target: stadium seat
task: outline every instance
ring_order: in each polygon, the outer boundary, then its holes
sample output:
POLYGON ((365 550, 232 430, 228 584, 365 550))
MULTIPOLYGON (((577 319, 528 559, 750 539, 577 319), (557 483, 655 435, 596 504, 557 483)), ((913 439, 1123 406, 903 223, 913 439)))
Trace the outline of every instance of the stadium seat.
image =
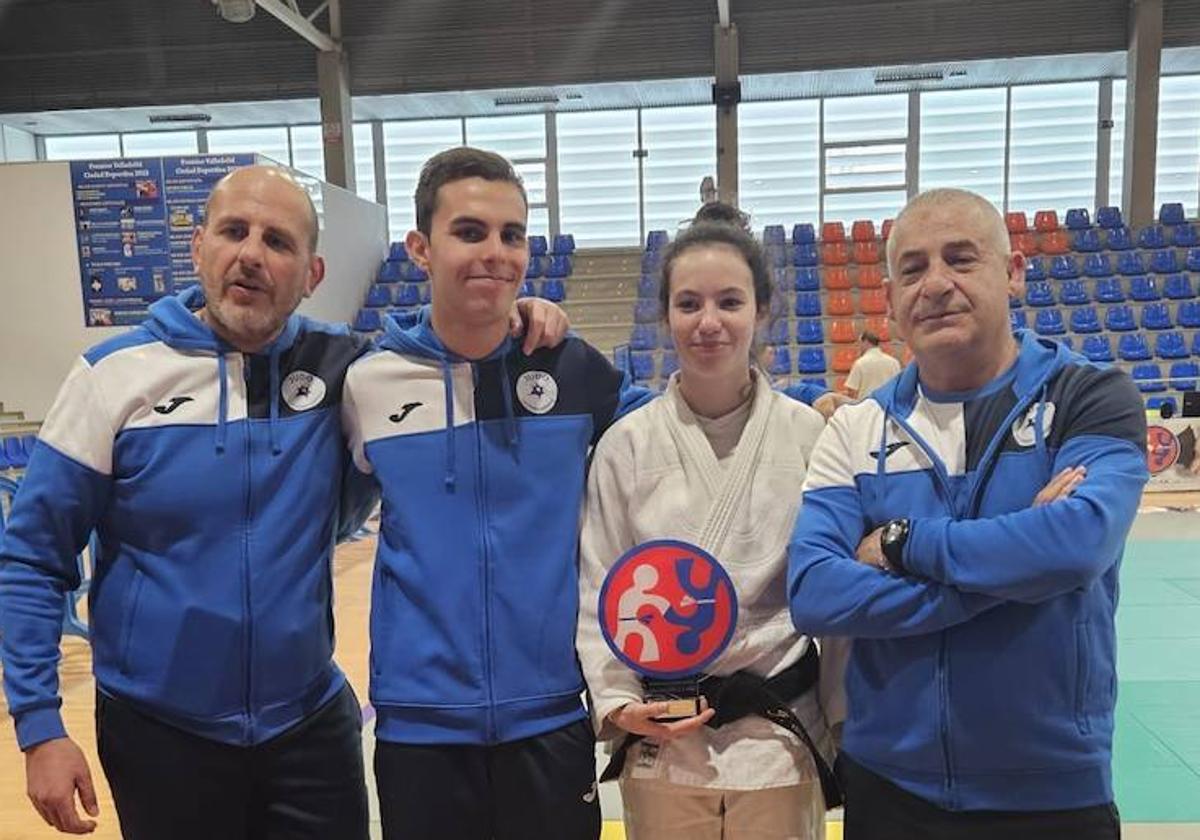
POLYGON ((1149 346, 1144 336, 1140 333, 1130 333, 1120 336, 1118 343, 1118 354, 1123 361, 1140 361, 1152 358, 1149 346))
POLYGON ((1178 304, 1177 315, 1177 325, 1182 328, 1193 329, 1200 328, 1200 301, 1186 301, 1178 304))
POLYGON ((862 265, 858 268, 856 280, 859 288, 864 289, 882 288, 883 284, 883 273, 881 265, 877 264, 871 265, 862 265))
POLYGON ((888 239, 891 231, 894 225, 894 219, 890 218, 883 220, 880 233, 880 237, 885 243, 888 239))
POLYGON ((634 309, 634 322, 641 324, 656 324, 660 319, 660 305, 658 301, 654 299, 642 299, 635 301, 634 309))
POLYGON ((1040 252, 1038 241, 1036 235, 1032 233, 1027 232, 1010 235, 1010 246, 1012 251, 1019 251, 1027 257, 1032 257, 1040 252))
POLYGON ((1200 358, 1200 332, 1196 332, 1193 336, 1191 344, 1191 354, 1193 357, 1200 358))
POLYGON ((774 345, 785 345, 790 343, 790 338, 788 324, 786 318, 778 318, 770 323, 767 332, 765 340, 767 344, 774 345))
POLYGON ((1022 303, 1021 299, 1014 296, 1010 294, 1008 300, 1010 309, 1018 309, 1022 307, 1022 303))
POLYGON ((849 251, 844 241, 836 241, 838 242, 824 243, 821 247, 821 260, 824 265, 846 265, 849 261, 849 251))
POLYGON ((839 348, 834 353, 831 366, 834 372, 844 374, 849 372, 859 354, 857 348, 839 348))
POLYGON ((544 276, 551 278, 563 278, 568 277, 572 273, 573 267, 571 257, 560 254, 556 254, 551 257, 544 276))
POLYGON ((12 469, 24 469, 28 464, 28 456, 25 450, 20 437, 15 436, 3 437, 3 445, 5 457, 12 469))
POLYGON ((1059 292, 1059 302, 1065 305, 1072 306, 1079 306, 1087 304, 1090 302, 1086 288, 1082 280, 1066 280, 1061 284, 1059 292))
POLYGON ((1077 252, 1086 253, 1097 252, 1101 250, 1102 244, 1098 230, 1094 228, 1089 228, 1076 231, 1073 236, 1072 245, 1073 250, 1077 252))
POLYGON ((799 373, 820 373, 822 374, 826 372, 826 363, 824 351, 819 348, 808 348, 799 350, 797 361, 797 368, 799 373))
POLYGON ((1160 225, 1149 225, 1140 231, 1138 237, 1138 247, 1144 249, 1156 249, 1165 248, 1167 244, 1164 228, 1160 225))
POLYGON ((1035 320, 1035 331, 1041 335, 1063 335, 1066 331, 1061 311, 1056 308, 1053 309, 1047 309, 1037 312, 1035 320))
POLYGON ((1051 277, 1058 279, 1072 279, 1080 276, 1080 268, 1073 255, 1061 255, 1054 257, 1051 263, 1050 272, 1051 277))
POLYGON ((658 296, 659 292, 659 281, 655 275, 644 274, 639 278, 637 294, 638 298, 654 298, 658 296))
POLYGON ((878 243, 874 241, 867 242, 854 242, 852 246, 851 258, 853 262, 859 265, 865 265, 876 264, 880 262, 881 255, 878 243))
POLYGON ((572 234, 558 234, 554 236, 553 245, 551 252, 554 255, 569 255, 574 253, 576 245, 572 234))
POLYGON ((1130 372, 1140 392, 1147 393, 1166 391, 1166 384, 1163 380, 1162 372, 1160 366, 1154 363, 1135 364, 1130 372))
POLYGON ((376 278, 376 283, 393 283, 401 281, 403 277, 403 263, 389 260, 382 263, 376 278))
POLYGON ((770 303, 770 318, 777 319, 786 316, 788 309, 788 301, 785 295, 780 292, 778 292, 772 296, 770 303))
POLYGON ((1023 233, 1028 230, 1028 223, 1026 214, 1023 212, 1008 212, 1005 216, 1006 225, 1009 233, 1014 234, 1023 233))
POLYGON ((1095 254, 1089 254, 1085 259, 1083 272, 1086 276, 1093 277, 1103 277, 1112 275, 1113 272, 1109 255, 1104 253, 1097 253, 1095 254))
POLYGON ((811 267, 796 268, 796 279, 794 285, 794 290, 800 292, 819 291, 820 287, 820 273, 819 269, 811 267))
POLYGON ((1162 303, 1149 303, 1142 307, 1141 316, 1141 329, 1156 330, 1170 329, 1172 325, 1168 304, 1162 303))
POLYGON ((809 377, 804 377, 799 380, 802 384, 814 385, 823 389, 828 389, 828 383, 824 377, 809 377))
POLYGON ((1147 411, 1160 412, 1164 406, 1169 406, 1168 413, 1172 416, 1178 415, 1178 404, 1176 400, 1173 396, 1155 396, 1146 399, 1145 407, 1147 411))
POLYGON ((661 251, 647 251, 642 255, 641 266, 641 272, 644 274, 656 274, 661 270, 662 258, 663 255, 661 251))
POLYGON ((1138 252, 1134 251, 1127 251, 1120 255, 1117 262, 1117 273, 1126 276, 1141 275, 1146 273, 1144 262, 1138 252))
POLYGON ((824 338, 822 326, 822 321, 818 318, 811 318, 807 319, 801 319, 796 322, 796 344, 824 344, 824 338))
POLYGON ((1052 210, 1040 210, 1035 213, 1034 222, 1034 228, 1041 233, 1048 233, 1058 231, 1060 226, 1056 211, 1052 210))
POLYGON ((536 257, 541 257, 547 255, 548 251, 548 243, 546 237, 542 235, 533 235, 528 237, 528 240, 531 256, 536 257))
POLYGON ((1200 235, 1192 224, 1181 224, 1173 228, 1171 232, 1171 242, 1175 247, 1188 248, 1195 246, 1200 243, 1200 235))
POLYGON ((1155 338, 1155 355, 1162 359, 1186 359, 1190 355, 1183 333, 1175 331, 1158 333, 1155 338))
POLYGON ((1197 382, 1200 377, 1200 364, 1192 361, 1181 361, 1172 363, 1170 370, 1171 388, 1181 391, 1192 391, 1197 390, 1197 382))
POLYGON ((763 250, 767 263, 774 268, 783 268, 789 264, 790 254, 790 249, 786 246, 782 244, 773 244, 764 246, 763 250))
POLYGON ((664 379, 675 373, 678 369, 678 358, 676 353, 672 351, 668 351, 663 353, 661 361, 660 373, 660 377, 664 379))
POLYGON ((533 281, 528 279, 524 279, 521 285, 518 293, 518 297, 537 297, 537 289, 533 281))
POLYGON ((1125 226, 1109 228, 1106 240, 1106 246, 1108 250, 1121 251, 1126 251, 1133 248, 1133 241, 1129 228, 1125 226))
POLYGON ((655 359, 653 354, 644 352, 633 352, 629 355, 632 367, 632 375, 635 381, 643 383, 650 381, 654 378, 655 368, 655 359))
POLYGON ((778 346, 773 348, 769 367, 769 371, 772 375, 779 376, 789 376, 793 373, 792 366, 791 352, 787 346, 778 346))
POLYGON ((822 271, 822 277, 823 285, 826 290, 847 290, 852 288, 849 272, 847 266, 835 266, 826 267, 822 271))
POLYGON ((777 245, 781 246, 785 244, 786 240, 786 235, 784 227, 778 224, 764 226, 761 242, 768 246, 777 245))
POLYGON ((826 310, 829 315, 844 316, 854 315, 855 311, 854 303, 852 295, 848 292, 844 291, 835 291, 828 294, 826 302, 827 305, 826 310))
POLYGON ((846 238, 843 224, 839 221, 829 221, 822 224, 821 239, 822 243, 827 243, 844 242, 846 238))
POLYGON ((1034 257, 1028 260, 1026 267, 1026 281, 1036 281, 1045 280, 1047 276, 1042 258, 1034 257))
POLYGON ((1082 354, 1092 362, 1110 362, 1114 361, 1110 338, 1106 335, 1089 335, 1083 339, 1082 354))
POLYGON ((391 287, 387 285, 373 284, 369 289, 365 303, 366 307, 375 308, 386 307, 392 305, 391 287))
POLYGON ((1123 226, 1122 216, 1120 209, 1114 206, 1105 206, 1097 209, 1096 218, 1097 225, 1101 228, 1109 229, 1123 226))
POLYGON ((1135 301, 1142 302, 1158 301, 1161 297, 1155 277, 1142 275, 1129 278, 1130 298, 1135 301))
POLYGON ((655 349, 657 345, 657 330, 654 325, 648 324, 635 324, 630 334, 629 346, 631 350, 643 351, 647 351, 655 349))
POLYGON ((430 304, 432 295, 430 286, 426 284, 422 284, 417 287, 420 289, 420 300, 421 304, 430 304))
POLYGON ((1184 224, 1186 221, 1184 210, 1182 203, 1173 202, 1171 203, 1164 203, 1160 206, 1159 217, 1159 223, 1162 225, 1177 225, 1184 224))
POLYGON ((854 344, 858 339, 858 332, 853 321, 846 319, 836 319, 831 322, 830 327, 830 339, 832 343, 847 344, 854 344))
POLYGON ((1053 306, 1055 302, 1053 294, 1049 283, 1042 281, 1034 281, 1026 284, 1026 293, 1025 302, 1028 306, 1035 307, 1046 307, 1053 306))
POLYGON ((1159 274, 1169 274, 1177 272, 1180 270, 1175 251, 1168 249, 1164 249, 1153 252, 1150 262, 1150 271, 1159 274))
POLYGON ((1167 276, 1164 281, 1163 292, 1166 298, 1174 300, 1183 300, 1195 298, 1196 294, 1188 274, 1178 273, 1167 276))
POLYGON ((1189 271, 1200 271, 1200 247, 1189 249, 1185 259, 1185 268, 1189 271))
POLYGON ((877 238, 874 223, 870 220, 855 220, 852 225, 851 231, 851 235, 854 242, 875 242, 877 238))
POLYGON ((1101 332, 1101 326, 1096 309, 1090 306, 1072 309, 1070 319, 1070 326, 1071 332, 1080 334, 1101 332))
POLYGON ((399 262, 407 261, 408 255, 404 241, 392 241, 389 246, 388 261, 399 262))
POLYGON ((815 230, 813 225, 809 223, 799 223, 793 226, 792 233, 792 241, 794 245, 814 244, 816 241, 815 230))
POLYGON ((419 306, 421 302, 420 288, 417 284, 407 283, 398 287, 395 297, 395 305, 404 307, 419 306))
POLYGON ((821 307, 820 298, 818 293, 797 293, 794 308, 794 314, 800 317, 819 317, 821 314, 821 307))
POLYGON ((427 281, 428 277, 426 273, 420 266, 413 262, 407 262, 402 264, 403 268, 402 273, 402 280, 406 282, 423 282, 427 281))
POLYGON ((1119 279, 1114 277, 1104 277, 1096 279, 1094 298, 1097 302, 1104 303, 1121 303, 1125 301, 1125 294, 1119 279))
POLYGON ((868 316, 865 320, 864 329, 873 333, 883 341, 890 341, 890 322, 886 316, 868 316))
POLYGON ((1064 346, 1073 351, 1075 346, 1073 337, 1068 335, 1064 335, 1057 338, 1057 341, 1064 346))
POLYGON ((353 326, 353 330, 361 332, 372 332, 381 328, 382 323, 379 310, 375 309, 360 309, 356 317, 353 326))
POLYGON ((543 276, 545 267, 543 257, 531 257, 525 275, 525 279, 535 279, 543 276))
POLYGON ((818 249, 816 245, 811 243, 796 245, 794 256, 794 265, 802 267, 811 267, 819 265, 820 261, 820 257, 818 249))
POLYGON ((1010 324, 1013 331, 1020 329, 1026 329, 1028 325, 1027 315, 1025 310, 1014 310, 1010 312, 1010 324))
POLYGON ((860 291, 859 296, 859 309, 863 314, 874 315, 881 315, 887 313, 887 299, 883 289, 865 289, 860 291))
POLYGON ((1128 332, 1137 329, 1132 309, 1127 305, 1114 305, 1107 309, 1105 317, 1105 330, 1113 332, 1128 332))
POLYGON ((541 283, 540 293, 540 297, 552 302, 561 302, 565 300, 566 296, 566 289, 562 279, 556 278, 548 278, 541 283))
POLYGON ((1091 224, 1089 212, 1086 208, 1073 208, 1067 210, 1065 218, 1065 225, 1068 230, 1081 230, 1090 228, 1091 224))
POLYGON ((1059 230, 1043 234, 1039 243, 1041 251, 1046 254, 1064 254, 1071 250, 1071 240, 1065 232, 1059 230))

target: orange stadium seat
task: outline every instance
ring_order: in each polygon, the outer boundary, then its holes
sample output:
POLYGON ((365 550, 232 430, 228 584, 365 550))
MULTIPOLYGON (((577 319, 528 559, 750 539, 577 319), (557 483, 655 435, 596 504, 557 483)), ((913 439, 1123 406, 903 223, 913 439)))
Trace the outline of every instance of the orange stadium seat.
POLYGON ((1056 230, 1042 235, 1040 243, 1041 251, 1046 254, 1062 254, 1070 251, 1070 242, 1066 233, 1063 231, 1056 230))
POLYGON ((883 221, 881 229, 881 239, 885 241, 888 239, 895 220, 890 218, 883 221))
POLYGON ((855 313, 854 301, 850 293, 845 291, 835 291, 828 294, 826 312, 831 315, 844 316, 849 316, 855 313))
POLYGON ((843 375, 839 375, 834 378, 834 391, 838 393, 843 393, 847 377, 843 375))
POLYGON ((824 243, 845 242, 845 230, 842 222, 833 222, 825 222, 822 226, 821 240, 824 243))
POLYGON ((1025 213, 1016 211, 1006 213, 1005 220, 1008 231, 1012 234, 1025 233, 1028 229, 1028 221, 1025 213))
POLYGON ((821 251, 821 260, 823 265, 846 265, 849 261, 849 255, 847 247, 844 241, 822 244, 821 251))
POLYGON ((1034 226, 1038 232, 1047 233, 1059 230, 1059 224, 1056 211, 1052 210, 1040 210, 1035 213, 1034 226))
POLYGON ((838 319, 831 322, 830 327, 830 339, 833 343, 844 344, 852 344, 857 341, 859 332, 853 320, 845 319, 838 319))
POLYGON ((857 348, 847 347, 836 350, 833 355, 832 368, 836 373, 848 373, 859 354, 857 348))
POLYGON ((890 341, 890 324, 889 319, 885 316, 870 316, 865 319, 864 329, 873 333, 885 342, 890 341))
POLYGON ((876 236, 874 225, 871 220, 855 220, 852 226, 852 238, 854 242, 875 242, 876 236))
POLYGON ((1010 235, 1010 240, 1012 251, 1019 251, 1026 256, 1033 256, 1039 253, 1039 245, 1036 237, 1033 233, 1025 232, 1010 235))
POLYGON ((846 290, 852 287, 849 275, 848 270, 845 266, 835 266, 826 267, 822 271, 822 285, 827 290, 846 290))
POLYGON ((859 292, 859 307, 861 312, 865 314, 876 314, 881 315, 887 313, 887 301, 883 289, 865 289, 859 292))
POLYGON ((865 265, 860 265, 857 271, 857 284, 859 288, 880 288, 883 284, 883 271, 880 263, 865 265))
POLYGON ((854 262, 861 265, 878 263, 880 260, 880 250, 877 242, 873 241, 861 242, 862 241, 853 243, 852 252, 852 257, 854 262))

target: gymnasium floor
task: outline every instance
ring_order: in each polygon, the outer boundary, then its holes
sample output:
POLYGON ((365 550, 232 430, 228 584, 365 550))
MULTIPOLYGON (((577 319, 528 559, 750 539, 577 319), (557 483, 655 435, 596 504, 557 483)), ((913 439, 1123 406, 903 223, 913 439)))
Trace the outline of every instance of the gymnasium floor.
MULTIPOLYGON (((1146 512, 1139 516, 1125 556, 1118 624, 1120 689, 1115 752, 1117 799, 1124 820, 1124 837, 1134 840, 1200 840, 1200 512, 1146 512)), ((367 663, 366 634, 373 538, 339 548, 336 565, 338 659, 360 695, 365 698, 367 663)), ((73 637, 65 642, 61 673, 66 724, 90 758, 98 787, 101 806, 100 826, 91 837, 101 840, 120 838, 110 795, 98 771, 92 723, 93 699, 89 648, 73 637)), ((36 840, 63 836, 42 824, 25 799, 23 767, 4 705, 4 721, 0 725, 0 840, 36 840)), ((606 819, 603 840, 624 838, 619 821, 620 805, 615 785, 603 785, 600 796, 606 819)), ((374 741, 369 725, 363 739, 368 768, 374 741)), ((841 840, 841 823, 831 818, 828 840, 841 840)), ((376 816, 371 837, 381 837, 376 816)))

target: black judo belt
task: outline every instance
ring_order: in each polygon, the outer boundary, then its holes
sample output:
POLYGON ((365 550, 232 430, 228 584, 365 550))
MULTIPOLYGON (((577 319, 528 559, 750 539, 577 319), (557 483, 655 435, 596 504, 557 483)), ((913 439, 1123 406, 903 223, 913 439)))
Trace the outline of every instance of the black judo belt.
MULTIPOLYGON (((699 683, 701 693, 716 713, 706 725, 717 728, 752 714, 766 718, 797 736, 806 746, 814 761, 827 809, 837 808, 844 801, 841 788, 832 770, 787 702, 804 694, 817 684, 819 675, 819 656, 814 644, 810 643, 806 652, 797 662, 773 677, 766 678, 742 670, 727 677, 702 676, 699 683)), ((631 734, 626 736, 614 751, 608 765, 600 777, 602 782, 617 778, 621 773, 629 751, 644 736, 631 734)))

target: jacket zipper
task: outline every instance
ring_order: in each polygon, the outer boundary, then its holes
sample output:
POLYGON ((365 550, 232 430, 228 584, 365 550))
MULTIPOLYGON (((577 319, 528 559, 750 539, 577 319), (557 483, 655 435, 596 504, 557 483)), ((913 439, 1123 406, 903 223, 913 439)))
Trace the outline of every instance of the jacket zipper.
MULTIPOLYGON (((494 743, 497 739, 495 720, 492 651, 491 578, 490 552, 487 531, 487 520, 485 474, 483 461, 484 447, 481 427, 477 417, 473 429, 475 435, 477 484, 476 489, 480 543, 482 554, 482 566, 481 570, 484 626, 483 635, 484 673, 487 699, 486 718, 487 742, 494 743)), ((472 399, 479 387, 479 374, 477 364, 471 363, 473 383, 472 399)))
POLYGON ((245 480, 245 511, 243 532, 242 561, 244 628, 244 696, 245 718, 243 737, 244 744, 252 743, 253 726, 251 681, 252 677, 253 621, 250 588, 250 546, 252 509, 252 443, 251 426, 249 414, 251 367, 249 360, 242 354, 243 376, 245 385, 247 409, 247 422, 245 428, 245 451, 246 457, 245 480))

